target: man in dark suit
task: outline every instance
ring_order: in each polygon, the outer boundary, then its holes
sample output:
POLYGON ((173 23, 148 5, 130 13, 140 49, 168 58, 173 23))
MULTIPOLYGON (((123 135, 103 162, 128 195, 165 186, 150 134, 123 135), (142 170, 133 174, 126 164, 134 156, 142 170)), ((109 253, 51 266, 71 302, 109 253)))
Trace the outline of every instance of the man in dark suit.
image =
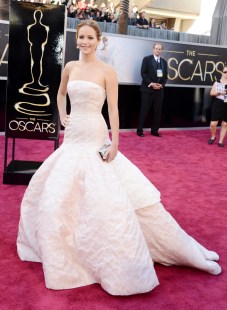
POLYGON ((144 137, 143 129, 144 123, 150 109, 152 108, 151 134, 158 137, 162 137, 161 136, 158 131, 160 126, 161 115, 163 102, 164 93, 163 89, 167 81, 167 76, 168 72, 166 60, 160 57, 163 47, 161 43, 155 43, 153 47, 153 55, 150 55, 143 58, 141 69, 142 83, 140 88, 141 94, 141 104, 139 116, 138 121, 137 132, 137 136, 144 137))
POLYGON ((147 19, 145 17, 145 13, 143 10, 143 12, 139 14, 139 19, 137 21, 137 27, 147 29, 149 28, 149 23, 147 19))

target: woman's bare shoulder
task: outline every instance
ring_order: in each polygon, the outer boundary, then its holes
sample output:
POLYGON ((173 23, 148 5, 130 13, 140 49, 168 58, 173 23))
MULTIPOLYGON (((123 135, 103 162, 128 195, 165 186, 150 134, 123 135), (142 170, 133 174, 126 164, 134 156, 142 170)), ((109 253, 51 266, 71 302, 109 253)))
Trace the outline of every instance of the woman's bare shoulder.
POLYGON ((104 73, 104 74, 106 78, 115 76, 116 74, 116 72, 114 68, 110 64, 102 63, 101 68, 104 73))
POLYGON ((65 68, 70 69, 73 67, 78 66, 79 61, 68 61, 70 62, 66 63, 65 68))

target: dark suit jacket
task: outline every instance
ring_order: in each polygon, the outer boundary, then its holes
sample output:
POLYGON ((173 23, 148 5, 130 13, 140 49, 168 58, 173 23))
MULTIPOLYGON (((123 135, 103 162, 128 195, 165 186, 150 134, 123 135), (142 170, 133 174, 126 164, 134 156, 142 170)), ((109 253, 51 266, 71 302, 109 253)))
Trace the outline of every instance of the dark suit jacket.
POLYGON ((143 92, 151 93, 156 92, 161 90, 155 90, 151 87, 148 87, 149 84, 153 82, 154 83, 159 83, 163 85, 163 87, 164 87, 167 81, 167 77, 168 71, 166 59, 160 58, 160 64, 162 69, 163 75, 163 77, 158 79, 157 76, 157 63, 153 55, 150 55, 143 58, 141 69, 142 83, 140 89, 143 92))
POLYGON ((149 25, 148 20, 144 18, 140 18, 138 19, 137 20, 137 24, 141 25, 141 26, 145 25, 149 25))

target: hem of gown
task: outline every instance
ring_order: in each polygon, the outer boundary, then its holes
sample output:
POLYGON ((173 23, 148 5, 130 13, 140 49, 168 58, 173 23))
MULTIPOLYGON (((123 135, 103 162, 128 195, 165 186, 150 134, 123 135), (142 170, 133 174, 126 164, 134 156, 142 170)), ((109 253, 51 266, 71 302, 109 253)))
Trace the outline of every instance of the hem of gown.
POLYGON ((58 291, 59 290, 68 290, 75 289, 91 285, 96 284, 100 286, 103 290, 112 296, 128 296, 138 294, 145 294, 150 292, 156 287, 159 285, 159 282, 155 285, 148 289, 140 292, 133 292, 129 293, 119 292, 114 292, 109 291, 103 287, 101 283, 94 281, 90 281, 88 282, 84 282, 80 284, 75 286, 73 285, 71 285, 59 287, 57 288, 56 286, 55 288, 51 287, 46 284, 46 288, 50 290, 58 291))
POLYGON ((96 284, 100 285, 100 286, 104 291, 113 296, 128 296, 138 294, 142 294, 151 292, 153 289, 159 285, 159 282, 156 283, 149 288, 144 290, 145 291, 138 291, 138 292, 131 290, 131 292, 123 292, 125 291, 120 292, 112 291, 104 288, 101 283, 98 282, 94 280, 95 281, 85 281, 80 284, 74 285, 70 285, 58 287, 54 287, 49 285, 46 283, 46 288, 52 290, 66 290, 75 289, 91 285, 96 284))
MULTIPOLYGON (((62 285, 62 282, 61 285, 52 285, 47 283, 49 282, 45 280, 45 285, 47 289, 56 290, 65 290, 77 288, 89 285, 96 284, 101 284, 97 282, 91 279, 90 279, 86 281, 82 281, 81 283, 75 284, 74 285, 72 284, 62 285)), ((42 269, 43 268, 43 264, 42 260, 34 258, 33 259, 29 258, 23 258, 19 256, 20 260, 24 262, 27 262, 38 263, 42 265, 42 269)), ((43 277, 45 278, 45 276, 43 277)))
MULTIPOLYGON (((159 284, 158 280, 157 283, 153 284, 149 289, 139 292, 124 293, 111 291, 104 288, 101 283, 91 279, 91 277, 89 280, 80 282, 81 283, 74 284, 70 284, 62 285, 62 281, 61 280, 61 285, 55 285, 57 284, 51 285, 53 284, 48 284, 48 279, 47 281, 44 274, 45 284, 45 285, 47 289, 56 291, 61 290, 66 290, 75 289, 91 285, 96 284, 100 285, 100 286, 104 291, 113 296, 128 296, 138 294, 143 294, 151 292, 155 287, 159 285, 159 284)), ((21 261, 26 262, 40 263, 42 266, 43 268, 43 264, 41 260, 39 261, 35 259, 22 258, 19 256, 21 261)))
POLYGON ((54 290, 66 290, 75 289, 86 286, 94 284, 99 284, 99 285, 101 284, 95 281, 91 281, 91 280, 89 281, 84 281, 79 284, 73 285, 74 284, 68 285, 64 285, 58 286, 48 285, 48 284, 46 281, 45 284, 47 289, 54 290))

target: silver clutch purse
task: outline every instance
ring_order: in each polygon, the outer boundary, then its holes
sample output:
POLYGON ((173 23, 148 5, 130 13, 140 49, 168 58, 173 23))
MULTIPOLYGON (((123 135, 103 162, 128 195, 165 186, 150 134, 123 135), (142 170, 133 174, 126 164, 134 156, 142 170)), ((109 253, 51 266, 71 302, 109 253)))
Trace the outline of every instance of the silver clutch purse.
POLYGON ((104 156, 108 149, 111 145, 112 144, 108 143, 104 145, 99 149, 99 153, 102 159, 103 160, 104 160, 104 156))

